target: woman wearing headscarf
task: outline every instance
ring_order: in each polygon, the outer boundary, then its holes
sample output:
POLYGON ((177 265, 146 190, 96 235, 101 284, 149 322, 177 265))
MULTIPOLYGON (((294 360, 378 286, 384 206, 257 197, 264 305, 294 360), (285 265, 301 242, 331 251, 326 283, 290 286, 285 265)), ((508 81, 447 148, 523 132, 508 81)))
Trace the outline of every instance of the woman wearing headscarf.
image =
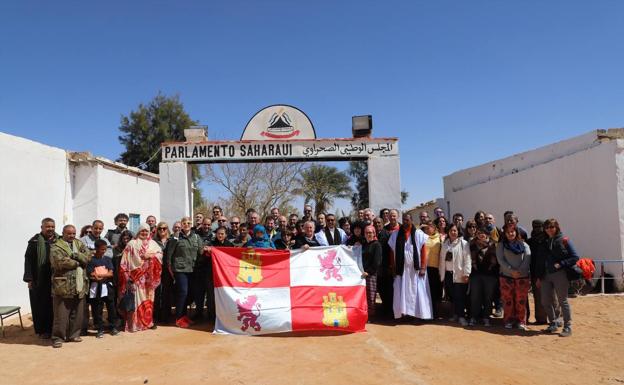
POLYGON ((569 239, 562 234, 558 221, 553 218, 544 221, 544 230, 548 236, 547 242, 546 269, 544 277, 535 284, 541 287, 542 302, 551 323, 545 332, 550 333, 555 333, 557 329, 554 298, 552 294, 556 293, 558 303, 562 310, 564 321, 564 327, 562 331, 559 335, 563 337, 572 335, 571 324, 571 309, 568 299, 568 295, 569 281, 567 275, 566 269, 572 268, 577 262, 579 257, 574 247, 569 239))
POLYGON ((530 287, 530 277, 529 279, 531 254, 530 247, 522 240, 515 225, 506 224, 503 228, 503 236, 502 241, 498 243, 496 253, 497 259, 500 266, 500 289, 504 310, 503 320, 505 328, 509 329, 513 328, 515 322, 518 329, 527 330, 526 325, 528 292, 530 287))
POLYGON ((270 239, 268 235, 264 226, 260 225, 255 225, 253 229, 253 236, 245 245, 245 247, 264 248, 270 248, 275 249, 275 245, 270 239))
POLYGON ((156 242, 150 239, 150 227, 146 224, 141 224, 136 238, 130 241, 125 248, 120 262, 119 281, 119 294, 122 314, 125 320, 125 331, 133 332, 155 327, 153 320, 154 294, 156 289, 160 283, 162 266, 162 249, 156 242))
POLYGON ((382 253, 382 247, 380 243, 377 239, 375 226, 370 225, 365 227, 364 231, 365 241, 362 247, 362 263, 364 271, 363 270, 362 276, 366 281, 368 313, 369 318, 375 315, 375 302, 377 291, 377 274, 381 265, 382 253))

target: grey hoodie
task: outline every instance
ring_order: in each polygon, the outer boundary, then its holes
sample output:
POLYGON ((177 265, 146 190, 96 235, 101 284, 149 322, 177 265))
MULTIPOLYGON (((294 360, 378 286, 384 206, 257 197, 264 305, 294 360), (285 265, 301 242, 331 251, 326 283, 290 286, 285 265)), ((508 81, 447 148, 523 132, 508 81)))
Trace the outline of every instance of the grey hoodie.
POLYGON ((496 253, 497 259, 500 266, 500 275, 512 278, 512 272, 520 272, 520 278, 529 278, 530 268, 531 251, 529 245, 523 241, 525 249, 524 253, 516 254, 504 247, 502 241, 498 243, 496 253))

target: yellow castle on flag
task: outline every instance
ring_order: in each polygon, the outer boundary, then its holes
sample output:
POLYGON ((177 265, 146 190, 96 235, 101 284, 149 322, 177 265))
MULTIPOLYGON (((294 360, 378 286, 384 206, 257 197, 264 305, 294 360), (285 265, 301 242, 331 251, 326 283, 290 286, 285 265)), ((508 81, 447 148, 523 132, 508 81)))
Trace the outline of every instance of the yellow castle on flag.
POLYGON ((348 327, 349 325, 346 306, 342 296, 337 296, 336 293, 330 292, 327 296, 323 296, 323 324, 327 326, 338 327, 348 327))
POLYGON ((250 284, 259 282, 263 280, 261 267, 262 263, 261 254, 256 253, 254 249, 250 247, 245 251, 242 252, 242 256, 240 262, 239 271, 237 277, 238 281, 250 284))

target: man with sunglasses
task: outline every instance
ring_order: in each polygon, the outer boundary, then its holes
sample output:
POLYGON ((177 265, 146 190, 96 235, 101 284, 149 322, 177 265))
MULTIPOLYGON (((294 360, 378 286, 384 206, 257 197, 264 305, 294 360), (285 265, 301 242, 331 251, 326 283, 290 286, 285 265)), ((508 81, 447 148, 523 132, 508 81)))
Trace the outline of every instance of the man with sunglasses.
POLYGON ((335 215, 330 213, 326 215, 326 226, 315 234, 315 238, 321 246, 330 246, 335 245, 346 244, 347 239, 347 235, 343 230, 336 226, 336 220, 335 215))
POLYGON ((227 234, 227 240, 231 242, 239 237, 240 233, 240 218, 236 216, 232 216, 230 220, 230 228, 227 234))

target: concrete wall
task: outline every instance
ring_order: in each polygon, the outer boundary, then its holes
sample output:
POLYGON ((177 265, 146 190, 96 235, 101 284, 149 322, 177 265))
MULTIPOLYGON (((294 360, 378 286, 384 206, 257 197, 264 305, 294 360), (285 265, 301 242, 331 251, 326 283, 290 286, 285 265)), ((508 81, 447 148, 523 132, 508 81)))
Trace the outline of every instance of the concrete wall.
POLYGON ((158 179, 151 178, 130 173, 126 173, 98 163, 97 170, 98 193, 97 198, 98 210, 97 208, 98 217, 104 221, 107 228, 114 228, 114 216, 120 212, 131 213, 140 215, 141 222, 145 222, 147 216, 154 215, 160 222, 160 202, 159 183, 158 179))
MULTIPOLYGON (((520 217, 520 223, 529 231, 531 219, 555 217, 559 220, 563 230, 574 243, 580 255, 600 260, 622 259, 624 247, 624 209, 623 205, 624 183, 621 176, 624 171, 624 158, 621 154, 621 141, 600 142, 594 132, 579 137, 452 174, 444 178, 445 200, 450 201, 451 212, 461 212, 469 218, 478 210, 492 212, 500 223, 503 211, 512 210, 520 217)), ((608 265, 608 271, 621 276, 621 265, 608 265)))
POLYGON ((22 281, 24 265, 24 253, 29 239, 40 231, 40 220, 45 217, 52 217, 56 222, 57 232, 61 233, 62 225, 70 223, 75 224, 79 230, 82 225, 90 223, 95 219, 102 219, 108 229, 114 227, 113 217, 119 212, 140 214, 142 223, 149 214, 160 217, 160 198, 158 177, 135 171, 120 164, 91 156, 89 161, 69 161, 67 151, 6 134, 0 133, 0 181, 0 245, 2 245, 0 277, 0 305, 17 305, 22 307, 24 315, 30 311, 27 286, 22 281))
POLYGON ((69 181, 69 171, 65 151, 60 149, 47 146, 18 137, 0 133, 0 193, 0 244, 2 248, 0 255, 0 305, 19 305, 29 312, 28 288, 22 281, 24 262, 24 253, 29 239, 40 231, 40 220, 45 217, 51 217, 56 221, 59 231, 63 223, 72 220, 71 187, 69 181))

